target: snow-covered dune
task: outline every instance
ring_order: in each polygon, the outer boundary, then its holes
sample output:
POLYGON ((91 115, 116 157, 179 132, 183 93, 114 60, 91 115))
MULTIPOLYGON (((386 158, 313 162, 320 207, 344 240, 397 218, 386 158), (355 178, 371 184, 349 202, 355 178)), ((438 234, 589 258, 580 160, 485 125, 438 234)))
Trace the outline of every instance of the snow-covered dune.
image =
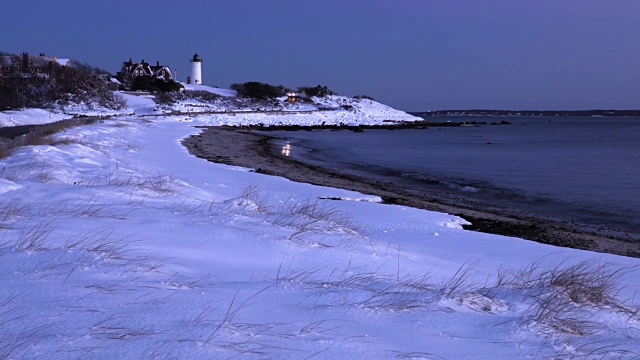
POLYGON ((54 109, 40 109, 30 108, 18 110, 4 111, 0 112, 0 128, 5 127, 10 127, 28 125, 40 125, 52 123, 73 118, 75 116, 89 116, 102 117, 124 115, 130 115, 135 112, 131 109, 119 109, 121 110, 108 109, 95 103, 86 103, 70 103, 64 106, 59 106, 54 109))
MULTIPOLYGON (((0 358, 103 359, 178 358, 186 359, 249 358, 395 359, 636 358, 640 347, 638 304, 632 299, 640 290, 637 273, 638 259, 549 246, 513 238, 462 230, 461 217, 375 202, 371 195, 289 181, 240 168, 213 163, 191 156, 179 141, 200 131, 191 125, 264 120, 238 114, 233 116, 120 117, 54 134, 55 144, 21 147, 0 163, 0 358)), ((127 97, 137 114, 160 113, 151 98, 127 97)), ((320 121, 312 115, 272 115, 273 121, 320 121)), ((386 116, 358 117, 345 109, 343 121, 379 121, 386 116)), ((363 114, 379 105, 361 101, 363 114)))
POLYGON ((5 111, 0 113, 0 127, 10 127, 26 125, 39 125, 56 122, 62 120, 68 119, 72 117, 71 115, 63 114, 41 109, 23 109, 25 110, 5 111))

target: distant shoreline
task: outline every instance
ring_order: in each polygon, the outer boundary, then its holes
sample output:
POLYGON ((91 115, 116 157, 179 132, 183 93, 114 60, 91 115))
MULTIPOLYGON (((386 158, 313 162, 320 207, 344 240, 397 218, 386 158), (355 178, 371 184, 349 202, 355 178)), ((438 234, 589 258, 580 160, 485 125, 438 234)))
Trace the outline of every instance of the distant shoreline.
POLYGON ((470 230, 521 238, 547 244, 634 257, 640 257, 640 244, 620 239, 601 236, 564 222, 506 213, 499 213, 477 204, 469 203, 462 205, 448 203, 443 193, 441 197, 436 193, 429 196, 418 196, 383 180, 343 173, 330 169, 302 163, 280 155, 271 142, 277 138, 231 127, 203 127, 203 132, 184 139, 183 143, 192 155, 214 162, 251 168, 260 173, 288 178, 293 181, 346 189, 379 196, 388 204, 395 204, 457 215, 470 221, 473 225, 464 227, 470 230))
POLYGON ((412 115, 424 118, 439 116, 463 116, 476 117, 480 116, 491 117, 581 117, 640 117, 640 110, 604 110, 600 109, 590 110, 491 110, 485 109, 483 110, 478 109, 474 110, 443 110, 415 112, 406 112, 412 115))

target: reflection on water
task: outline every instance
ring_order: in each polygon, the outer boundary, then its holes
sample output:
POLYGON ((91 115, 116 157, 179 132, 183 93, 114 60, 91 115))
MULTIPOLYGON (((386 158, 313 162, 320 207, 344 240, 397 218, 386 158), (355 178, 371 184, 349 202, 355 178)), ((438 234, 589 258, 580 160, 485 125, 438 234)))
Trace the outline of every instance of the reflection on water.
POLYGON ((287 142, 283 147, 282 150, 282 154, 287 157, 291 155, 291 147, 290 143, 287 142))

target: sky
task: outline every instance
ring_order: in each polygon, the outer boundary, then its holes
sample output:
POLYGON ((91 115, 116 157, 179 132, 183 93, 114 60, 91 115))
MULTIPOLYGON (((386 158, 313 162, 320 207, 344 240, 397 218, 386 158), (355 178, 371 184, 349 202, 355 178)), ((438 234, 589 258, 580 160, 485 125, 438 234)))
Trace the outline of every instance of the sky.
POLYGON ((636 38, 640 31, 640 3, 636 0, 405 0, 383 1, 328 0, 311 2, 295 0, 249 1, 160 0, 146 1, 29 0, 4 2, 0 14, 0 51, 39 53, 78 60, 116 73, 128 58, 163 64, 177 70, 177 80, 184 81, 190 72, 189 59, 197 52, 202 58, 203 84, 227 88, 233 83, 257 81, 290 87, 324 85, 342 95, 369 95, 381 102, 406 111, 457 109, 640 109, 640 44, 636 38))

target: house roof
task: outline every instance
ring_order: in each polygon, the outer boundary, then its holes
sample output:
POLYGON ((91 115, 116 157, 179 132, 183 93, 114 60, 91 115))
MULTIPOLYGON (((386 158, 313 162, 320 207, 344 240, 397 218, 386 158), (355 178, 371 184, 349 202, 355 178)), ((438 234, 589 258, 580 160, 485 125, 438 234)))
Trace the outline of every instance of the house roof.
POLYGON ((54 62, 61 66, 70 66, 71 62, 70 59, 59 59, 55 57, 45 56, 41 57, 38 57, 38 58, 48 61, 54 62))
POLYGON ((144 63, 134 63, 130 64, 128 63, 124 63, 124 67, 129 73, 133 73, 134 71, 139 70, 143 71, 144 73, 148 75, 152 75, 153 73, 150 66, 146 63, 142 62, 144 63))
MULTIPOLYGON (((55 63, 61 66, 71 66, 71 62, 70 59, 58 59, 53 56, 29 56, 29 61, 34 64, 41 64, 51 62, 55 63)), ((18 55, 0 55, 0 62, 7 65, 14 65, 14 59, 18 65, 22 63, 22 56, 18 55)))
POLYGON ((169 67, 164 65, 150 65, 143 60, 139 63, 135 63, 130 59, 129 61, 125 61, 122 66, 123 70, 126 70, 129 74, 133 74, 137 70, 141 69, 146 75, 151 75, 156 76, 163 70, 168 73, 168 76, 172 79, 173 75, 169 67))
POLYGON ((153 72, 154 75, 156 75, 162 71, 163 70, 168 73, 168 74, 171 78, 173 75, 169 67, 167 66, 162 65, 158 65, 156 66, 151 66, 151 68, 153 72))

